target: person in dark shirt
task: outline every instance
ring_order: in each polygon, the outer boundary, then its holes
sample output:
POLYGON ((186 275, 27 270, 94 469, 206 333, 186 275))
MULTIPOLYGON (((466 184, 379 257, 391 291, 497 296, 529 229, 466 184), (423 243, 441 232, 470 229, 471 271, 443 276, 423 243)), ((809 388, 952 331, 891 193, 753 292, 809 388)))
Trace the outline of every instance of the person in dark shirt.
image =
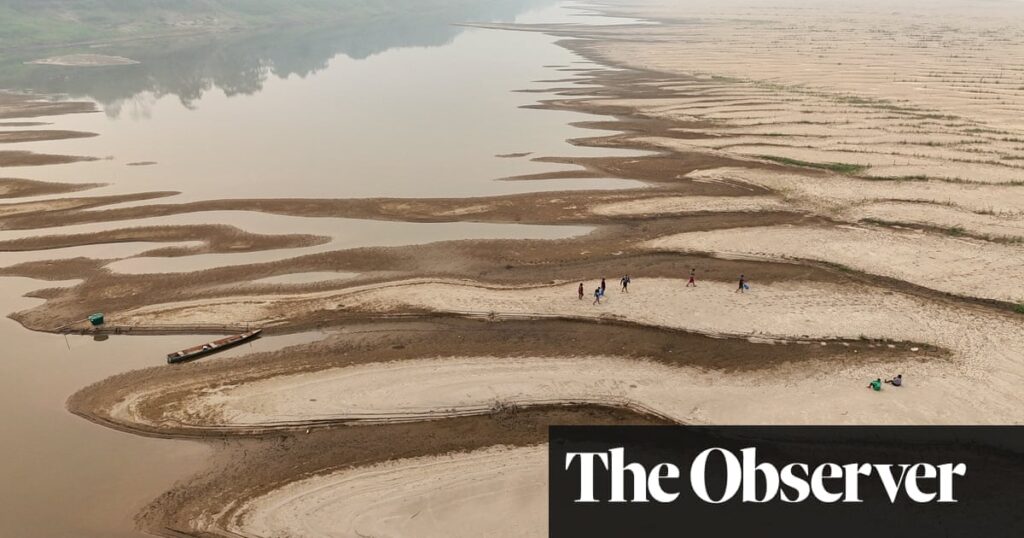
POLYGON ((742 273, 739 278, 739 282, 738 287, 736 291, 738 293, 745 293, 745 290, 748 289, 748 288, 745 277, 742 273))

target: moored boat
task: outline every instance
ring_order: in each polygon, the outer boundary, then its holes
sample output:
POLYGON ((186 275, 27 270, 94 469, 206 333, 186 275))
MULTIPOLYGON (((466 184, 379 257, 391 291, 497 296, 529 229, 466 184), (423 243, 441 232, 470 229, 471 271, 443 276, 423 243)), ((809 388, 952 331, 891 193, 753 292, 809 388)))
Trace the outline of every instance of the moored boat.
POLYGON ((253 339, 257 338, 261 333, 263 329, 256 329, 256 330, 234 335, 214 341, 209 343, 175 352, 167 355, 167 362, 170 364, 184 362, 197 359, 204 356, 215 353, 253 339))

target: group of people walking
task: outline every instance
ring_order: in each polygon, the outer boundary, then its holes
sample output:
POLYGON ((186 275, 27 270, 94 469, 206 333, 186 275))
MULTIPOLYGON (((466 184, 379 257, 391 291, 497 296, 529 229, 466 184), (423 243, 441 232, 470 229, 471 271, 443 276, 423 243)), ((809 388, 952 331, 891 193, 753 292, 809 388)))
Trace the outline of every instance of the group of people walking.
MULTIPOLYGON (((883 380, 879 378, 870 382, 868 388, 877 391, 881 391, 883 384, 888 384, 894 387, 900 387, 903 385, 902 374, 899 374, 890 379, 883 380)), ((593 291, 594 305, 599 305, 605 296, 607 286, 606 279, 602 278, 598 287, 593 291)), ((744 293, 750 289, 748 282, 744 274, 741 274, 738 279, 738 285, 734 293, 744 293)), ((620 278, 620 290, 624 293, 628 293, 628 289, 631 282, 631 277, 627 274, 620 278)), ((689 277, 685 288, 697 287, 696 278, 696 268, 690 268, 689 277)), ((578 287, 578 296, 579 300, 583 300, 585 296, 585 284, 581 282, 578 287)))
MULTIPOLYGON (((594 302, 595 305, 601 304, 601 299, 605 297, 606 287, 606 279, 602 278, 600 284, 593 292, 594 302)), ((750 289, 744 274, 740 274, 738 282, 738 287, 735 293, 744 293, 750 289)), ((623 276, 620 280, 621 291, 628 294, 628 289, 631 279, 628 274, 623 276)), ((697 287, 696 280, 696 268, 691 268, 688 281, 685 287, 697 287)), ((583 300, 585 293, 584 283, 581 282, 578 287, 578 296, 579 300, 583 300)))
MULTIPOLYGON (((601 300, 605 295, 607 285, 605 278, 602 278, 599 286, 593 291, 594 301, 593 305, 600 304, 601 300)), ((631 281, 630 277, 628 275, 624 275, 620 280, 621 291, 628 294, 628 287, 631 281)), ((578 296, 581 301, 584 297, 584 285, 581 281, 578 288, 578 296)))

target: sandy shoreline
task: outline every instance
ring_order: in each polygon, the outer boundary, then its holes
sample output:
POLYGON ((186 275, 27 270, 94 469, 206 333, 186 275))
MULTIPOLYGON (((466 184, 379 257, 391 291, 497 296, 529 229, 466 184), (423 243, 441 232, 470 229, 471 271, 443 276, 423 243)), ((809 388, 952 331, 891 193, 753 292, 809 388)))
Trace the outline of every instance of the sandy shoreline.
POLYGON ((270 536, 286 533, 305 536, 336 536, 340 533, 364 536, 390 534, 447 537, 476 537, 493 532, 493 517, 508 518, 502 535, 517 537, 546 537, 547 496, 539 494, 546 488, 546 445, 513 448, 498 446, 463 454, 404 459, 342 471, 293 483, 249 502, 242 508, 240 516, 229 530, 243 536, 270 536), (395 483, 403 485, 396 490, 395 483))
MULTIPOLYGON (((465 283, 412 281, 404 284, 373 285, 339 292, 325 292, 307 299, 252 297, 234 302, 194 302, 143 309, 133 315, 141 323, 162 319, 260 320, 260 316, 302 316, 301 308, 332 308, 340 311, 385 313, 411 311, 459 314, 485 303, 497 315, 552 316, 583 321, 604 319, 710 335, 719 338, 752 338, 770 342, 803 341, 819 347, 846 346, 859 339, 908 343, 897 346, 922 362, 913 369, 920 391, 896 408, 892 402, 873 400, 855 381, 878 370, 868 356, 892 354, 889 347, 863 350, 865 367, 832 372, 827 380, 777 366, 746 380, 734 373, 737 391, 680 366, 645 374, 643 364, 618 364, 615 359, 588 356, 531 362, 521 349, 516 358, 489 365, 487 356, 442 359, 439 364, 424 363, 423 371, 412 374, 434 398, 464 394, 457 384, 461 372, 486 392, 445 403, 408 403, 405 411, 388 407, 410 396, 393 394, 347 400, 343 394, 359 395, 374 384, 359 380, 359 370, 327 370, 289 381, 288 376, 247 386, 204 384, 201 394, 175 394, 175 412, 145 418, 135 410, 149 400, 163 398, 172 387, 136 385, 141 392, 121 394, 119 403, 106 402, 104 417, 127 426, 145 421, 148 428, 211 428, 215 430, 243 430, 331 422, 350 423, 431 418, 483 412, 498 400, 522 406, 556 402, 633 402, 637 408, 682 422, 694 420, 686 412, 707 395, 704 387, 713 386, 715 404, 703 413, 711 423, 782 420, 788 423, 875 422, 1024 420, 999 400, 1012 397, 1019 376, 1008 374, 1021 351, 1011 341, 1020 321, 1010 315, 980 313, 976 307, 958 307, 862 287, 839 288, 809 283, 765 284, 745 296, 731 293, 727 285, 709 282, 686 293, 683 280, 640 280, 630 294, 612 294, 602 307, 573 298, 571 285, 536 289, 484 288, 465 283), (774 406, 762 420, 757 402, 766 397, 777 401, 782 387, 805 399, 829 386, 829 395, 843 402, 859 402, 842 415, 821 401, 811 410, 802 407, 774 406), (603 388, 609 379, 620 379, 623 385, 664 386, 665 392, 644 393, 644 389, 607 392, 603 388), (960 384, 964 382, 989 386, 987 393, 963 395, 960 384), (949 360, 926 350, 921 345, 951 352, 949 360), (320 385, 333 397, 314 397, 320 385), (941 420, 935 415, 937 407, 944 407, 941 420), (963 405, 942 405, 963 398, 963 405), (294 400, 293 394, 314 395, 294 400), (505 386, 517 387, 513 392, 503 392, 505 386)), ((392 387, 403 386, 397 378, 388 382, 389 363, 371 368, 370 378, 392 387)))
MULTIPOLYGON (((75 283, 31 293, 40 303, 11 317, 32 330, 53 331, 103 307, 113 328, 254 323, 281 334, 317 328, 330 334, 322 341, 270 353, 126 372, 85 388, 68 399, 70 411, 105 426, 148 436, 203 439, 218 447, 214 472, 191 478, 156 501, 138 519, 146 531, 176 535, 377 533, 447 536, 454 520, 467 535, 489 534, 511 504, 532 514, 542 513, 544 425, 552 423, 1022 424, 1024 316, 1014 311, 1024 298, 1012 278, 1024 263, 1024 131, 1019 73, 985 77, 1004 58, 950 57, 947 50, 898 41, 906 17, 882 17, 876 4, 857 5, 849 14, 862 26, 835 28, 822 10, 735 12, 731 1, 696 5, 701 24, 688 24, 671 8, 656 3, 634 6, 631 15, 658 20, 638 37, 636 27, 492 26, 549 33, 585 58, 607 67, 560 67, 557 98, 531 106, 612 116, 583 124, 595 132, 574 145, 651 151, 632 157, 536 157, 579 170, 506 178, 513 181, 607 176, 638 181, 642 189, 549 192, 472 198, 310 200, 282 199, 159 201, 175 193, 74 194, 97 186, 0 179, 0 231, 17 235, 0 241, 0 251, 28 253, 122 243, 167 242, 142 254, 166 258, 238 251, 278 253, 268 261, 177 274, 117 274, 110 258, 38 258, 0 268, 0 274, 75 283), (263 234, 221 225, 133 226, 133 220, 215 211, 429 223, 449 222, 593 226, 592 232, 562 239, 485 239, 335 250, 292 256, 286 249, 325 242, 316 234, 263 234), (905 373, 908 386, 876 394, 865 389, 867 379, 905 373), (263 279, 343 271, 345 279, 280 284, 263 279), (394 479, 410 482, 381 505, 372 496, 394 479), (603 276, 610 286, 605 304, 593 306, 591 292, 603 276), (879 46, 887 47, 885 72, 871 68, 879 46), (750 293, 733 293, 740 273, 750 279, 750 293), (970 75, 942 79, 933 73, 954 67, 970 75), (630 294, 618 291, 618 276, 632 275, 630 294), (857 28, 881 28, 876 44, 857 28), (685 288, 689 270, 696 270, 698 287, 685 288), (509 465, 491 473, 484 468, 501 459, 509 465), (799 34, 821 49, 809 53, 799 34), (435 486, 452 500, 440 504, 435 486)), ((92 105, 0 93, 0 119, 92 112, 92 105)), ((941 36, 943 24, 958 28, 977 50, 990 50, 991 13, 961 22, 944 14, 920 23, 941 36)), ((0 166, 47 165, 89 158, 1 151, 0 166)), ((18 129, 0 133, 0 143, 83 137, 87 132, 18 129)), ((537 525, 507 529, 510 536, 538 535, 537 525)))

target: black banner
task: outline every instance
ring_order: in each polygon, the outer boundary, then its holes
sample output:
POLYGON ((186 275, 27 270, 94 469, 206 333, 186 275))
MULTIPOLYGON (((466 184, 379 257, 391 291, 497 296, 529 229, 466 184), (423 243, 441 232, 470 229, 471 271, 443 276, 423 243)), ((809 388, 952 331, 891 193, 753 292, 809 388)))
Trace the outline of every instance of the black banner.
POLYGON ((788 538, 901 537, 1024 537, 1024 427, 942 427, 920 426, 882 427, 554 427, 550 429, 549 468, 549 536, 555 538, 712 536, 716 537, 783 536, 788 538))

